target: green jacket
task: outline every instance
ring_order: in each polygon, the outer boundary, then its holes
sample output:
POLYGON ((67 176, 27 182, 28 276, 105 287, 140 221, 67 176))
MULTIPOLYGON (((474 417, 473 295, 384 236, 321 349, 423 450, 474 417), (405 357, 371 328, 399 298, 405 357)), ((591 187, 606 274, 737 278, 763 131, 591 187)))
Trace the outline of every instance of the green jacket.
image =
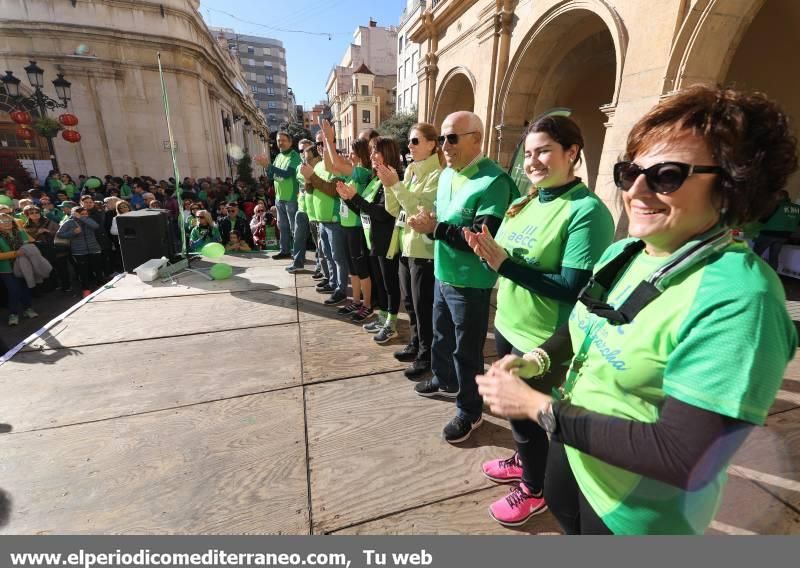
POLYGON ((417 214, 419 206, 433 212, 437 191, 439 176, 442 170, 438 154, 435 153, 428 158, 420 162, 414 162, 406 169, 403 181, 393 185, 387 193, 387 210, 391 201, 396 201, 402 210, 398 216, 397 226, 400 230, 401 250, 402 256, 414 258, 433 259, 434 255, 434 243, 428 236, 412 230, 405 230, 405 217, 417 214))

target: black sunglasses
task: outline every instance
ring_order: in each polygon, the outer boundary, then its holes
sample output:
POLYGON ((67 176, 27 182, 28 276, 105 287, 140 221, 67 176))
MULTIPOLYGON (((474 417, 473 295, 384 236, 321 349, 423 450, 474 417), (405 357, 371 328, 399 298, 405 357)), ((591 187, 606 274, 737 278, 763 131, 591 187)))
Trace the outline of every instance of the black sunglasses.
POLYGON ((415 146, 419 144, 420 142, 419 138, 415 137, 409 139, 409 145, 415 146))
POLYGON ((670 194, 679 189, 688 177, 696 173, 709 173, 724 174, 725 170, 718 166, 698 166, 677 162, 662 162, 646 168, 642 168, 633 162, 623 161, 614 165, 613 173, 615 185, 622 191, 628 191, 633 185, 640 175, 644 174, 648 188, 655 193, 664 194, 670 194))
POLYGON ((438 137, 438 141, 440 146, 444 145, 446 140, 450 145, 458 145, 460 137, 470 134, 478 133, 478 131, 472 131, 468 132, 459 134, 454 133, 443 135, 438 137))
POLYGON ((315 144, 317 147, 322 146, 324 146, 324 142, 316 142, 316 144, 315 144))

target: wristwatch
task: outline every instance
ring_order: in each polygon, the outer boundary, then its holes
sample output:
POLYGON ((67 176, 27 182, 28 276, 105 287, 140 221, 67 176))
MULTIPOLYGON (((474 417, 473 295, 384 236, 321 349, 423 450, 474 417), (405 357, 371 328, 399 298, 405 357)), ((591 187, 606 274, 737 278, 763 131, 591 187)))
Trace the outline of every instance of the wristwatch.
POLYGON ((546 407, 539 411, 537 418, 538 425, 549 434, 555 433, 557 426, 557 422, 553 408, 553 404, 551 401, 546 407))

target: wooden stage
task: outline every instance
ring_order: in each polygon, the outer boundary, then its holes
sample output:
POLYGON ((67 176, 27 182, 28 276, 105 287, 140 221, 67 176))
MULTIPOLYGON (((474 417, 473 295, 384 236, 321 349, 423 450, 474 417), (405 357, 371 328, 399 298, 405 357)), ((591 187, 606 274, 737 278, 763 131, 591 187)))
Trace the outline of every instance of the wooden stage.
MULTIPOLYGON (((467 443, 455 448, 441 440, 441 429, 454 412, 452 402, 420 398, 392 355, 408 338, 408 324, 401 322, 401 338, 379 347, 359 326, 342 320, 315 290, 309 274, 290 276, 281 263, 256 254, 221 259, 235 266, 232 279, 211 283, 196 275, 183 276, 174 284, 144 284, 131 274, 97 296, 0 369, 0 487, 11 499, 10 519, 0 534, 124 533, 417 534, 429 533, 530 534, 559 532, 554 519, 546 512, 516 531, 503 528, 488 517, 487 506, 509 490, 483 479, 479 465, 486 458, 510 455, 513 441, 506 421, 491 416, 467 443)), ((800 362, 790 366, 768 426, 752 435, 732 466, 724 504, 710 533, 800 534, 800 362)), ((495 355, 490 333, 485 354, 495 355)))

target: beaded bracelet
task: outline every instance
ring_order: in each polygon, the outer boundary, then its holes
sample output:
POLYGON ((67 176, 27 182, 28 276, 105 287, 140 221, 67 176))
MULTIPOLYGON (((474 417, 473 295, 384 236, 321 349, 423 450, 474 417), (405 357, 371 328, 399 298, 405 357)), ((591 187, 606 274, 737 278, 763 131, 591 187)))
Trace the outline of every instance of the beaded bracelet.
POLYGON ((550 365, 550 359, 548 354, 542 348, 536 348, 526 354, 530 356, 538 363, 540 370, 537 376, 540 376, 548 372, 550 365))

